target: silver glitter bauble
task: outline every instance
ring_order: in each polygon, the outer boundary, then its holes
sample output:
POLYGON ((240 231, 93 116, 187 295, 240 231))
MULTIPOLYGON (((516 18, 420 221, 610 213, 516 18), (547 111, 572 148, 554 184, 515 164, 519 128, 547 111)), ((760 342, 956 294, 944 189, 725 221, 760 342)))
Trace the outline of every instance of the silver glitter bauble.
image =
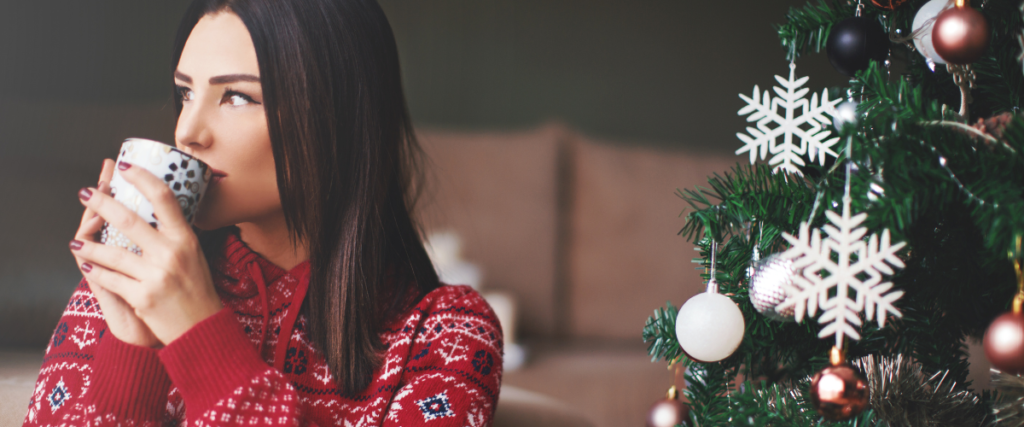
POLYGON ((857 125, 858 117, 856 110, 858 103, 855 101, 845 101, 834 108, 836 113, 833 117, 833 125, 840 130, 847 125, 857 125))
POLYGON ((794 321, 794 307, 789 307, 780 312, 776 310, 777 306, 783 302, 786 298, 785 286, 793 286, 794 278, 800 273, 792 267, 792 260, 782 258, 777 254, 767 257, 756 263, 754 273, 750 281, 749 296, 752 304, 759 313, 773 320, 782 321, 794 321))

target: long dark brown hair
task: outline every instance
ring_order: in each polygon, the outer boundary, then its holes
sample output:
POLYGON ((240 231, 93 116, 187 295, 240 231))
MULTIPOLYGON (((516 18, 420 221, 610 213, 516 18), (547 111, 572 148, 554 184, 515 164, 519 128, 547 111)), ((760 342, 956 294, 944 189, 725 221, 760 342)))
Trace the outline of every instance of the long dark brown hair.
MULTIPOLYGON (((310 269, 309 290, 302 308, 309 318, 311 339, 323 354, 342 392, 355 395, 370 384, 384 346, 379 337, 384 321, 405 308, 401 304, 406 298, 420 296, 439 286, 438 278, 422 245, 420 230, 411 213, 416 199, 420 149, 414 136, 402 88, 396 43, 385 14, 374 0, 195 0, 189 7, 178 29, 172 63, 175 70, 187 39, 200 17, 225 10, 238 15, 249 31, 255 47, 280 196, 291 242, 308 242, 310 269)), ((215 259, 229 227, 198 234, 208 259, 215 259)), ((174 95, 178 115, 183 109, 179 93, 174 95)))

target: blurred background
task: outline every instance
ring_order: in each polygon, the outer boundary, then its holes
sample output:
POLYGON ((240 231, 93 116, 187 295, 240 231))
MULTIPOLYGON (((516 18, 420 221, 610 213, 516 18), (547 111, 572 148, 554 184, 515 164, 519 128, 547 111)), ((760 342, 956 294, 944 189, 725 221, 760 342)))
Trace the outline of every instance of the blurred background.
MULTIPOLYGON (((774 74, 786 75, 788 67, 772 26, 805 0, 770 0, 740 3, 669 0, 381 0, 399 45, 407 101, 430 161, 430 190, 419 213, 429 233, 447 232, 461 243, 453 257, 474 266, 479 287, 503 307, 506 339, 523 349, 522 366, 506 370, 504 384, 541 394, 599 426, 642 425, 649 406, 664 395, 673 378, 663 362, 651 363, 640 335, 646 317, 669 301, 678 306, 704 288, 692 263, 693 247, 678 235, 685 206, 674 191, 704 184, 706 176, 747 160, 732 153, 741 146, 735 135, 746 127, 738 94, 775 85, 774 74)), ((96 185, 103 157, 114 158, 122 139, 135 136, 173 142, 174 116, 171 96, 170 44, 188 1, 89 0, 41 0, 0 5, 0 198, 0 369, 0 386, 11 398, 0 399, 0 410, 22 418, 47 343, 80 275, 67 248, 83 211, 75 194, 80 187, 96 185)), ((798 60, 797 74, 809 76, 812 91, 846 84, 821 53, 798 60)))

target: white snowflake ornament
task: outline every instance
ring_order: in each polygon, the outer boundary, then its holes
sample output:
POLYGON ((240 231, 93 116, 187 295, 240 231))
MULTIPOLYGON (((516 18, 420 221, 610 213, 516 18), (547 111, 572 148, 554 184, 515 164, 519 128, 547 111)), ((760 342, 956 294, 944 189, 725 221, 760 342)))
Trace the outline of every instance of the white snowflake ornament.
POLYGON ((843 338, 861 339, 857 327, 861 326, 860 312, 864 312, 868 321, 876 317, 879 327, 883 327, 888 313, 901 318, 901 314, 892 304, 903 295, 903 291, 891 291, 892 282, 882 282, 882 274, 893 274, 892 267, 903 268, 905 264, 895 255, 906 243, 890 244, 890 230, 884 230, 879 240, 878 235, 871 235, 868 241, 863 240, 868 230, 860 226, 868 215, 862 213, 851 217, 849 195, 843 198, 843 211, 841 216, 833 211, 824 212, 831 223, 823 228, 829 237, 823 240, 817 228, 811 233, 808 221, 801 224, 798 238, 787 233, 782 235, 792 246, 779 256, 793 260, 793 268, 803 270, 787 288, 787 299, 777 309, 795 308, 795 320, 801 323, 805 314, 814 317, 819 307, 823 313, 818 319, 819 324, 828 324, 819 332, 819 339, 834 334, 837 347, 842 348, 843 338), (851 291, 857 295, 851 298, 851 291))
POLYGON ((755 85, 752 96, 739 95, 748 105, 739 110, 738 115, 749 115, 747 122, 757 121, 757 128, 746 127, 747 134, 737 133, 737 137, 746 144, 734 154, 749 152, 750 162, 754 164, 759 154, 762 161, 769 153, 773 156, 769 161, 776 173, 780 170, 800 175, 798 167, 805 164, 801 157, 806 153, 813 162, 816 155, 822 166, 827 156, 838 157, 831 147, 839 141, 839 137, 828 138, 832 131, 823 129, 823 125, 833 122, 831 118, 837 115, 835 107, 842 99, 829 100, 827 90, 822 92, 820 105, 817 94, 812 94, 810 101, 803 97, 810 91, 802 86, 810 79, 806 76, 795 81, 795 63, 790 63, 789 80, 777 75, 776 79, 781 86, 772 87, 777 97, 771 98, 768 90, 763 92, 755 85), (794 138, 798 138, 800 143, 794 143, 794 138), (800 115, 795 115, 799 109, 800 115))

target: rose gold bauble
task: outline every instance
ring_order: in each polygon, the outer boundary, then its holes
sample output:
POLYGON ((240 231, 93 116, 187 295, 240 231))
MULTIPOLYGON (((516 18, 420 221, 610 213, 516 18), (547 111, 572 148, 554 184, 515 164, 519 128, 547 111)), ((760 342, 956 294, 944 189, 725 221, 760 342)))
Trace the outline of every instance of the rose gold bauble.
POLYGON ((886 10, 893 10, 900 7, 908 2, 908 0, 871 0, 871 3, 877 7, 886 10))
POLYGON ((1016 314, 1011 311, 996 318, 990 325, 986 331, 983 341, 986 356, 992 366, 1004 372, 1014 374, 1024 373, 1024 314, 1016 314))
POLYGON ((678 393, 674 385, 669 391, 666 397, 652 405, 648 413, 646 423, 646 427, 673 427, 684 422, 688 416, 689 409, 687 405, 678 399, 678 393))
POLYGON ((967 6, 950 8, 939 14, 934 22, 932 29, 932 42, 934 50, 941 58, 949 63, 962 65, 974 62, 983 55, 989 44, 989 26, 984 16, 978 11, 967 6))
POLYGON ((848 364, 843 363, 825 368, 813 377, 810 389, 811 401, 818 413, 828 420, 833 421, 846 420, 861 413, 868 406, 869 392, 865 379, 848 364))

